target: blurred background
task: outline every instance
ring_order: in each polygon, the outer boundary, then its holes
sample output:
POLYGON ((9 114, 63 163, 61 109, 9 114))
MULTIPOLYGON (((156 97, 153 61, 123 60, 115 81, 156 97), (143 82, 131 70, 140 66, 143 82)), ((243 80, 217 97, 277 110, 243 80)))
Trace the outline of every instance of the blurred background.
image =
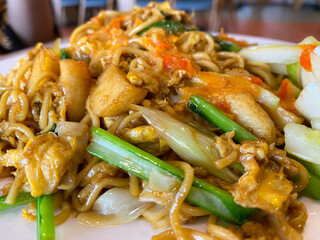
MULTIPOLYGON (((298 42, 307 36, 312 35, 320 40, 320 0, 171 0, 171 4, 178 9, 187 11, 195 15, 194 22, 201 30, 210 31, 219 31, 222 27, 226 33, 236 33, 270 38, 292 42, 298 42)), ((129 11, 132 6, 136 5, 143 6, 147 5, 149 1, 145 0, 0 0, 0 53, 7 53, 15 50, 34 45, 38 41, 44 42, 52 40, 57 37, 68 38, 75 27, 89 19, 103 9, 111 9, 123 11, 129 11)))

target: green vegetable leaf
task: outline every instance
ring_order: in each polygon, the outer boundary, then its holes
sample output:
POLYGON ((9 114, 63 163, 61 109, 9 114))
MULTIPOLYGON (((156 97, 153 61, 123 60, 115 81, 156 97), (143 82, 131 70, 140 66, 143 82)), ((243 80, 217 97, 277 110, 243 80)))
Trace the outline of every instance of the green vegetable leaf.
POLYGON ((54 132, 57 126, 57 124, 55 122, 51 130, 48 131, 48 134, 50 132, 54 132))
POLYGON ((72 58, 69 54, 66 49, 61 49, 61 59, 72 59, 72 58))
POLYGON ((220 39, 222 38, 217 37, 213 37, 214 41, 218 44, 219 44, 223 51, 238 52, 241 50, 241 47, 236 44, 231 42, 231 41, 220 39))
MULTIPOLYGON (((34 135, 36 136, 40 136, 40 135, 52 132, 54 133, 57 126, 57 125, 58 124, 54 123, 52 128, 47 132, 41 133, 40 132, 34 135)), ((57 136, 57 133, 56 134, 57 136)))
POLYGON ((154 23, 149 26, 138 33, 136 34, 139 36, 140 36, 144 33, 150 30, 151 28, 156 27, 165 29, 168 34, 175 34, 180 32, 191 31, 197 30, 196 28, 192 28, 188 26, 183 25, 181 22, 171 21, 162 21, 160 22, 154 23))

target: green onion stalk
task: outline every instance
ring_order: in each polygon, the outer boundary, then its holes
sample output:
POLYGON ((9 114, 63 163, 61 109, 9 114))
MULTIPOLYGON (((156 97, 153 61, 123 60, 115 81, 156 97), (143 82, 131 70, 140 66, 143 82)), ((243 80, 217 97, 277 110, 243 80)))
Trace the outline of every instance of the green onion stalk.
MULTIPOLYGON (((235 133, 234 140, 238 142, 245 140, 249 140, 253 141, 258 140, 258 138, 236 123, 229 118, 222 112, 216 108, 210 103, 200 96, 196 95, 192 95, 189 100, 188 107, 190 109, 211 124, 219 128, 224 132, 233 131, 234 129, 235 133)), ((320 194, 319 190, 320 186, 320 166, 316 164, 304 161, 296 157, 289 155, 289 157, 296 160, 306 167, 307 170, 309 170, 309 180, 308 184, 304 190, 308 194, 315 198, 315 199, 320 200, 320 194)), ((238 164, 233 164, 233 167, 243 172, 243 168, 241 164, 237 163, 238 164)))
MULTIPOLYGON (((182 181, 184 177, 184 172, 180 169, 173 166, 165 162, 151 154, 144 151, 132 145, 100 128, 92 128, 92 141, 86 150, 91 154, 128 172, 137 176, 142 179, 149 181, 150 171, 156 171, 165 175, 182 181)), ((186 199, 190 202, 205 209, 210 212, 216 215, 227 222, 239 225, 250 219, 252 215, 256 212, 256 209, 250 208, 245 208, 235 203, 231 194, 200 179, 195 177, 192 186, 186 199)))

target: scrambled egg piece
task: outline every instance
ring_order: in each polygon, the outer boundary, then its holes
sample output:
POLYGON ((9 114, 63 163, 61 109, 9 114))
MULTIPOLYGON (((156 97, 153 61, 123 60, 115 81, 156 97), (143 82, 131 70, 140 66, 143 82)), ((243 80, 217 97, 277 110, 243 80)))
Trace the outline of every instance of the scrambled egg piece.
POLYGON ((124 130, 122 138, 126 141, 133 144, 146 151, 156 156, 162 155, 170 149, 166 141, 162 138, 160 136, 151 126, 138 126, 140 127, 131 128, 133 129, 128 128, 124 130))
POLYGON ((292 193, 293 189, 292 182, 288 180, 283 172, 283 169, 278 166, 267 158, 269 150, 267 143, 262 140, 260 140, 253 142, 243 142, 240 146, 240 161, 245 168, 246 172, 238 181, 233 192, 234 200, 238 203, 245 207, 255 207, 269 212, 273 212, 281 209, 292 193))
POLYGON ((283 172, 278 173, 269 168, 267 168, 263 173, 260 181, 255 189, 251 191, 246 191, 238 186, 237 190, 237 194, 235 196, 235 201, 239 203, 243 206, 250 207, 254 207, 262 209, 271 212, 275 210, 280 210, 287 200, 292 192, 293 188, 292 183, 286 179, 283 172))
POLYGON ((145 142, 156 142, 158 141, 160 136, 157 133, 151 126, 140 126, 132 129, 125 129, 124 134, 123 132, 123 137, 125 140, 131 142, 129 143, 137 144, 145 142))
POLYGON ((7 154, 3 158, 1 163, 5 166, 13 166, 17 168, 25 167, 26 176, 31 189, 32 196, 37 197, 46 194, 50 194, 55 191, 70 162, 70 160, 77 148, 76 138, 68 137, 58 137, 53 133, 49 133, 31 138, 24 149, 17 150, 13 149, 7 151, 7 154))

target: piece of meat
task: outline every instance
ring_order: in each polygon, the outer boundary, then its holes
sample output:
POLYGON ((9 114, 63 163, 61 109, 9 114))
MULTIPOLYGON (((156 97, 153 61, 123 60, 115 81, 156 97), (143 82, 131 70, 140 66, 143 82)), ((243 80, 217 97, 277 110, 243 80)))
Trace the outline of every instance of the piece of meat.
MULTIPOLYGON (((27 83, 27 87, 29 91, 30 89, 35 82, 38 77, 43 73, 49 72, 58 75, 60 74, 59 60, 58 57, 52 55, 47 49, 42 46, 41 46, 39 51, 36 56, 34 62, 32 69, 31 76, 28 82, 27 83)), ((46 79, 42 80, 45 81, 45 80, 46 79)))
POLYGON ((27 162, 25 169, 26 175, 31 187, 31 194, 35 197, 45 194, 51 194, 59 184, 61 178, 67 169, 69 162, 77 147, 75 138, 61 138, 52 133, 47 133, 33 138, 25 147, 22 160, 27 162))
POLYGON ((67 119, 70 121, 80 121, 84 116, 86 112, 86 100, 90 90, 90 73, 86 65, 82 62, 69 59, 65 59, 60 61, 60 65, 61 73, 60 78, 58 83, 64 94, 66 100, 67 112, 67 119))
POLYGON ((145 97, 148 91, 147 90, 133 85, 128 82, 124 73, 117 67, 111 64, 103 73, 102 73, 98 79, 98 83, 91 91, 89 96, 90 104, 90 108, 92 112, 100 117, 114 116, 120 114, 129 110, 130 104, 137 104, 141 102, 145 97))
POLYGON ((37 197, 46 194, 50 194, 54 192, 59 184, 62 177, 66 171, 72 157, 77 147, 76 138, 70 137, 58 137, 53 133, 49 133, 31 138, 24 149, 15 150, 17 149, 8 150, 2 159, 2 164, 5 166, 13 166, 17 168, 25 167, 25 171, 28 183, 30 186, 32 196, 37 197))
POLYGON ((231 112, 236 115, 236 122, 248 130, 254 133, 253 134, 259 138, 265 139, 267 143, 271 143, 275 141, 276 137, 276 129, 274 124, 266 112, 262 108, 259 104, 255 102, 255 101, 251 95, 247 93, 240 93, 238 94, 228 94, 225 100, 229 103, 231 112))

